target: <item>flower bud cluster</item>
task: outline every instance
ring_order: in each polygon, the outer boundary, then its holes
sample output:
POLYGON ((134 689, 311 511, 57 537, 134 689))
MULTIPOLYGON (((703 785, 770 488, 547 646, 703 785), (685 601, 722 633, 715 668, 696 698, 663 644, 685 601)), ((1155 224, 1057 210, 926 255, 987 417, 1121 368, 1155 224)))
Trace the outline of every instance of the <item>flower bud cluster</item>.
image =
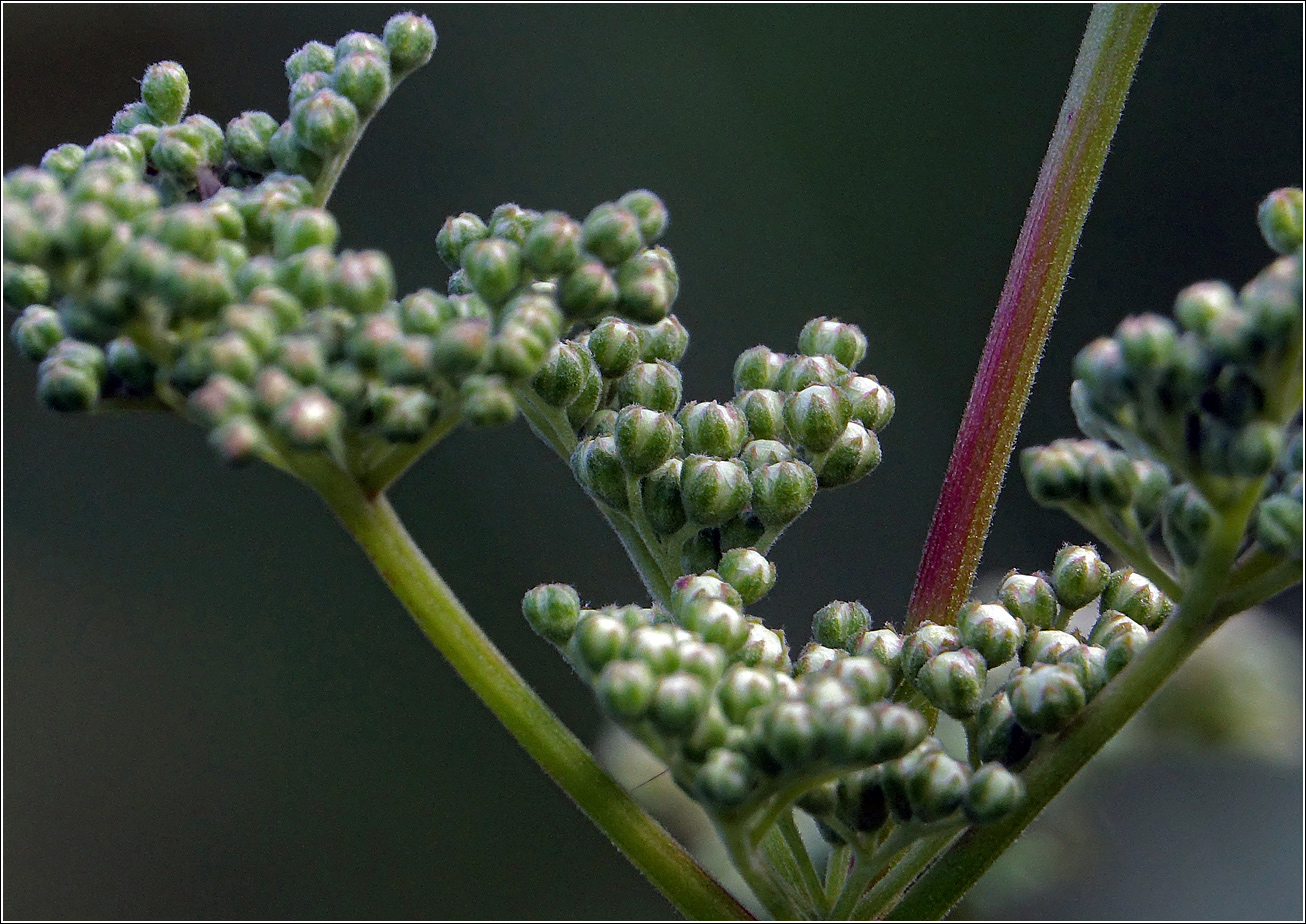
POLYGON ((869 612, 859 603, 835 601, 813 615, 813 640, 793 659, 784 632, 771 630, 744 612, 754 574, 727 557, 722 571, 681 577, 672 588, 670 606, 583 608, 576 590, 564 585, 541 585, 527 594, 522 607, 531 627, 560 649, 594 691, 604 711, 666 761, 679 785, 714 813, 738 817, 778 792, 813 781, 797 803, 831 830, 875 832, 890 819, 935 822, 959 813, 980 824, 998 820, 1015 807, 1022 795, 1020 781, 993 761, 977 770, 946 755, 919 711, 893 699, 903 679, 904 641, 892 628, 871 629, 869 612))
POLYGON ((733 550, 765 546, 809 507, 818 489, 848 485, 875 469, 882 457, 877 432, 889 423, 894 410, 894 395, 872 376, 853 371, 866 352, 866 338, 857 326, 820 317, 806 324, 799 338, 800 353, 789 357, 759 346, 740 355, 735 367, 736 396, 729 402, 682 402, 682 380, 677 365, 688 345, 688 335, 673 315, 648 326, 609 316, 576 338, 557 345, 533 383, 544 402, 562 409, 579 442, 572 456, 573 470, 584 487, 601 503, 646 525, 657 556, 679 562, 679 573, 698 573, 723 567, 723 557, 733 550))
POLYGON ((1148 579, 1128 568, 1112 571, 1091 546, 1065 546, 1058 552, 1051 573, 1022 574, 1013 571, 1004 578, 993 603, 969 603, 956 614, 955 625, 923 624, 902 641, 901 668, 905 681, 941 712, 974 725, 974 759, 1015 767, 1023 761, 1037 737, 1054 734, 1065 728, 1094 696, 1148 643, 1151 635, 1173 611, 1173 603, 1148 579), (1100 614, 1087 638, 1066 630, 1071 614, 1097 600, 1100 614), (1015 665, 1000 686, 987 683, 989 671, 1009 663, 1015 665))
POLYGON ((1063 440, 1024 451, 1022 466, 1031 494, 1043 504, 1061 507, 1091 527, 1103 518, 1113 531, 1142 544, 1158 524, 1167 550, 1179 565, 1191 568, 1203 551, 1217 509, 1263 478, 1265 489, 1253 520, 1253 538, 1267 553, 1284 558, 1300 558, 1302 542, 1301 447, 1302 255, 1302 192, 1289 188, 1270 195, 1257 216, 1265 239, 1281 256, 1238 292, 1223 282, 1199 282, 1178 294, 1172 319, 1151 314, 1126 318, 1113 335, 1092 342, 1076 357, 1071 397, 1081 428, 1091 440, 1063 440), (1124 450, 1108 448, 1107 439, 1124 450))

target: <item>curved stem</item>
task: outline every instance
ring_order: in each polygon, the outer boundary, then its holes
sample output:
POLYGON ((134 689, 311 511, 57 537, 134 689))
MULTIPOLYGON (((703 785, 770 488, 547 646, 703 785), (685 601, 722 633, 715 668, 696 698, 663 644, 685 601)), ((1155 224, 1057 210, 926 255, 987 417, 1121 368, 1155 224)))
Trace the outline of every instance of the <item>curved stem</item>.
POLYGON ((944 480, 908 610, 906 628, 909 632, 926 619, 945 624, 967 600, 1033 379, 1139 56, 1156 12, 1157 4, 1096 4, 1089 20, 1067 93, 1025 219, 944 480))
POLYGON ((596 761, 578 739, 566 728, 491 642, 416 546, 384 495, 371 498, 345 474, 323 467, 305 478, 316 488, 435 647, 530 754, 631 861, 685 914, 695 918, 744 919, 752 916, 673 840, 596 761))
POLYGON ((823 884, 818 876, 806 846, 803 841, 791 811, 782 816, 775 829, 783 841, 791 858, 811 904, 821 918, 828 916, 830 906, 827 901, 823 884))
POLYGON ((1214 611, 1242 541, 1247 522, 1261 489, 1257 482, 1220 516, 1203 554, 1193 570, 1194 579, 1174 613, 1135 659, 1097 695, 1050 747, 1038 753, 1022 774, 1027 796, 1013 815, 992 825, 970 828, 913 886, 890 917, 899 920, 938 919, 948 912, 973 884, 1079 770, 1128 720, 1220 623, 1214 611))
POLYGON ((856 904, 869 886, 891 866, 894 859, 907 848, 919 833, 908 826, 901 826, 894 829, 885 841, 868 857, 859 856, 854 867, 848 876, 843 888, 831 911, 831 919, 839 920, 846 919, 852 914, 856 904))
POLYGON ((914 845, 857 904, 850 916, 854 919, 871 919, 896 900, 912 881, 957 835, 959 828, 954 825, 936 833, 925 836, 914 845))
POLYGON ((733 864, 765 908, 776 920, 796 919, 798 909, 794 900, 767 871, 759 866, 755 852, 747 842, 747 838, 741 829, 734 827, 719 826, 719 833, 728 850, 733 864))

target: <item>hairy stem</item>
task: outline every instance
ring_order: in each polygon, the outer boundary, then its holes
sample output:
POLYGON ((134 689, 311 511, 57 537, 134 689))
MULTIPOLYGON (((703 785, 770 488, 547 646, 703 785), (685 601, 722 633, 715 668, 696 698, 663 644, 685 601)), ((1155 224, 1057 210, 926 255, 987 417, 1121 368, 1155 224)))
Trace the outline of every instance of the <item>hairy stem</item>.
POLYGON ((952 455, 926 543, 908 611, 908 632, 925 620, 947 623, 968 597, 1033 379, 1125 98, 1158 5, 1154 4, 1097 4, 1091 14, 1067 92, 1015 250, 952 455))
POLYGON ((710 876, 598 764, 581 742, 568 730, 491 642, 417 547, 383 494, 372 498, 343 473, 323 469, 306 474, 306 480, 316 488, 435 647, 530 754, 631 861, 688 917, 716 919, 746 919, 752 916, 710 876))

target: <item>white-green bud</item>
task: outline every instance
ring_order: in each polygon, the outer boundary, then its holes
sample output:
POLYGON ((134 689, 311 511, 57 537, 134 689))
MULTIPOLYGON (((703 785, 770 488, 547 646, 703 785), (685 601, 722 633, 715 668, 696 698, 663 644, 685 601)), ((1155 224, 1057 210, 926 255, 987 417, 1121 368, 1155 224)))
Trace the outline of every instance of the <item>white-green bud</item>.
POLYGON ((785 403, 784 414, 787 430, 794 439, 812 452, 821 452, 832 447, 848 425, 850 417, 850 404, 839 390, 830 386, 817 384, 809 386, 791 396, 785 403))
POLYGON ((817 489, 817 478, 811 467, 802 461, 790 460, 761 466, 753 472, 750 479, 752 487, 752 508, 757 517, 769 528, 782 528, 795 520, 809 507, 817 489))
POLYGON ((788 357, 783 354, 775 353, 765 346, 758 346, 742 352, 736 361, 733 371, 733 380, 737 394, 760 389, 767 390, 775 389, 782 369, 788 357))
POLYGON ((748 424, 744 415, 735 407, 715 402, 694 402, 684 406, 677 416, 684 433, 685 452, 689 454, 699 454, 728 460, 738 455, 748 435, 748 424))
POLYGON ((1269 246, 1278 253, 1288 255, 1301 249, 1303 240, 1303 190, 1299 188, 1283 188, 1272 193, 1259 205, 1257 219, 1262 235, 1269 246))
POLYGON ((844 380, 840 387, 850 403, 852 418, 860 422, 870 430, 878 433, 888 425, 894 414, 896 403, 893 393, 873 376, 852 376, 844 380))
POLYGON ((181 65, 172 61, 164 61, 150 66, 146 71, 141 84, 141 97, 156 123, 167 125, 179 122, 188 107, 190 94, 188 78, 181 65))
POLYGON ((982 766, 972 774, 963 803, 963 810, 969 820, 977 824, 991 824, 1009 815, 1019 804, 1024 796, 1024 787, 1020 779, 1000 764, 989 763, 982 766))
POLYGON ((724 580, 735 587, 745 605, 750 605, 758 601, 770 591, 776 582, 776 567, 754 548, 733 548, 724 553, 718 566, 719 573, 724 580))
POLYGON ((753 710, 773 702, 778 694, 773 672, 768 669, 757 669, 737 664, 727 671, 716 690, 718 698, 727 717, 735 724, 742 724, 753 710))
POLYGON ((942 820, 960 808, 968 790, 968 779, 966 771, 956 760, 941 752, 933 752, 916 761, 906 779, 906 789, 915 820, 926 823, 942 820))
POLYGON ((1061 604, 1073 611, 1089 604, 1102 592, 1112 572, 1093 547, 1067 545, 1058 550, 1051 573, 1051 583, 1061 604))
POLYGON ((737 655, 738 662, 751 667, 768 668, 782 671, 789 668, 791 663, 788 646, 783 630, 772 630, 757 622, 750 622, 748 640, 737 655))
POLYGON ((996 604, 967 603, 957 614, 956 624, 962 643, 967 647, 978 651, 990 668, 1006 663, 1019 652, 1024 642, 1026 630, 1025 625, 1004 606, 996 604))
POLYGON ((749 432, 753 440, 781 440, 785 435, 784 409, 785 397, 779 392, 767 389, 755 389, 738 394, 734 400, 735 405, 741 410, 747 422, 749 432))
POLYGON ((886 625, 884 629, 865 631, 857 640, 853 653, 857 656, 868 656, 878 660, 889 672, 894 687, 902 677, 902 657, 903 641, 896 631, 886 625))
POLYGON ((833 601, 817 611, 812 618, 812 634, 814 639, 824 646, 851 651, 861 635, 870 628, 870 613, 860 602, 833 601))
POLYGON ((572 638, 580 618, 580 603, 578 594, 572 586, 561 584, 542 584, 528 592, 524 597, 522 606, 524 615, 534 631, 555 645, 565 646, 572 638))
POLYGON ((614 437, 598 437, 585 440, 578 444, 571 457, 572 470, 581 484, 596 499, 619 510, 627 509, 628 503, 625 476, 614 437))
POLYGON ((639 721, 651 707, 657 679, 646 665, 637 661, 616 660, 606 665, 595 680, 594 689, 603 707, 614 718, 627 723, 639 721))
POLYGON ((389 53, 389 63, 397 80, 430 62, 437 44, 437 34, 430 20, 425 16, 409 13, 401 13, 393 16, 387 21, 383 31, 383 41, 389 53))
POLYGON ((852 369, 864 358, 867 345, 866 337, 857 325, 840 322, 836 319, 821 317, 807 322, 799 336, 798 346, 801 353, 811 356, 829 355, 847 368, 852 369))
POLYGON ((666 735, 684 735, 692 731, 705 711, 709 702, 707 689, 701 679, 689 673, 677 672, 661 678, 658 682, 654 693, 650 717, 654 725, 666 735))
POLYGON ((942 711, 957 719, 968 719, 976 713, 982 697, 987 673, 984 658, 976 650, 965 648, 955 651, 945 651, 927 661, 916 674, 914 684, 930 702, 942 711))
POLYGON ((1017 721, 1027 731, 1037 734, 1054 734, 1067 726, 1083 708, 1087 700, 1085 692, 1073 670, 1060 665, 1038 664, 1009 685, 1007 692, 1011 707, 1017 721))
POLYGON ((901 656, 902 672, 905 679, 914 684, 917 673, 928 660, 946 651, 954 651, 963 647, 956 627, 939 625, 929 622, 925 622, 903 640, 901 656))
POLYGON ((891 670, 876 658, 870 655, 862 655, 845 658, 837 661, 832 668, 833 675, 841 680, 854 694, 859 704, 868 705, 886 697, 891 693, 896 681, 891 670))
POLYGON ((750 476, 764 466, 792 459, 792 453, 787 445, 781 442, 769 439, 754 439, 746 444, 740 452, 739 459, 750 472, 750 476))
MULTIPOLYGON (((651 409, 667 413, 674 413, 679 406, 682 393, 682 382, 679 369, 663 360, 653 363, 639 362, 628 369, 617 382, 617 396, 622 405, 639 404, 651 409)), ((638 335, 632 327, 632 332, 636 338, 636 351, 638 351, 638 335)), ((591 334, 591 344, 595 337, 591 334)))
POLYGON ((799 677, 817 674, 836 663, 842 658, 847 656, 847 652, 841 649, 832 648, 813 641, 804 646, 793 666, 793 677, 799 677))
POLYGON ((680 481, 681 492, 686 513, 690 520, 703 526, 719 526, 741 513, 748 505, 751 495, 750 480, 747 471, 741 463, 733 460, 722 460, 700 455, 692 455, 683 460, 680 481))
POLYGON ((649 474, 679 453, 681 445, 681 427, 670 415, 657 412, 638 405, 624 407, 618 414, 614 429, 616 450, 623 469, 632 476, 639 477, 649 474))
POLYGON ((794 769, 806 766, 818 755, 821 744, 821 733, 820 724, 814 710, 808 703, 800 701, 782 701, 767 711, 763 725, 763 739, 767 752, 783 767, 794 769))
POLYGON ((1101 610, 1117 610, 1148 629, 1157 629, 1173 609, 1173 603, 1150 580, 1126 567, 1112 574, 1101 596, 1101 610))
POLYGON ((592 210, 582 225, 582 245, 585 250, 595 255, 609 266, 617 266, 634 256, 645 244, 641 233, 639 220, 630 210, 612 203, 604 203, 592 210))
POLYGON ((881 463, 882 451, 876 434, 854 419, 848 423, 843 432, 829 449, 812 454, 811 463, 821 488, 832 488, 851 484, 873 471, 881 463))
POLYGON ((627 210, 637 218, 640 232, 646 242, 650 244, 655 242, 664 234, 669 221, 669 213, 662 201, 657 195, 646 189, 638 189, 628 192, 618 199, 617 205, 627 210))
POLYGON ((1080 645, 1080 639, 1069 633, 1057 630, 1035 630, 1028 635, 1021 653, 1021 662, 1028 667, 1037 663, 1056 663, 1062 654, 1080 645))
POLYGON ((719 748, 710 751, 705 761, 695 775, 693 786, 694 793, 710 809, 723 809, 734 808, 746 803, 757 784, 756 773, 747 758, 735 751, 719 748))

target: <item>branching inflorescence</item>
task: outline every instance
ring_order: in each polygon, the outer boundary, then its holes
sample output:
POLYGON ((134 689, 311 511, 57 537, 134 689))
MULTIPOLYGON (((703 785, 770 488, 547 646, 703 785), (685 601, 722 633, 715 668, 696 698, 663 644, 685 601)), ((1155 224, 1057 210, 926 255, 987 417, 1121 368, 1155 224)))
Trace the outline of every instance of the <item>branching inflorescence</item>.
MULTIPOLYGON (((1179 294, 1174 318, 1132 317, 1079 354, 1071 399, 1086 437, 1025 451, 1022 468, 1035 499, 1068 511, 1122 561, 1113 569, 1092 546, 1064 546, 1046 572, 1007 574, 995 596, 901 634, 857 602, 834 601, 812 616, 812 640, 799 650, 747 611, 775 586, 771 546, 821 491, 849 485, 876 469, 895 397, 875 376, 858 371, 869 345, 857 326, 820 316, 802 328, 794 355, 756 346, 737 358, 731 401, 684 401, 679 368, 690 334, 672 312, 679 285, 674 259, 661 245, 669 213, 655 194, 640 189, 597 207, 582 221, 512 205, 447 219, 435 243, 452 272, 442 293, 426 288, 399 297, 389 259, 379 251, 337 252, 338 226, 325 204, 361 133, 397 83, 431 58, 437 36, 424 16, 395 15, 380 36, 352 32, 330 47, 313 41, 288 58, 289 118, 248 111, 223 126, 187 113, 189 81, 178 63, 154 64, 108 133, 84 147, 66 143, 4 178, 4 302, 20 312, 11 339, 40 368, 38 396, 55 411, 167 407, 205 427, 220 457, 233 464, 259 458, 302 479, 323 493, 412 610, 415 581, 432 594, 449 594, 432 570, 412 578, 398 558, 415 555, 384 502, 383 489, 457 424, 505 425, 519 414, 558 453, 616 531, 651 596, 647 604, 587 608, 570 585, 541 585, 525 595, 524 615, 593 689, 604 712, 655 752, 713 818, 739 871, 773 915, 842 917, 884 914, 907 892, 905 908, 944 912, 989 859, 968 859, 988 837, 1007 842, 1216 624, 1300 580, 1302 531, 1302 191, 1281 189, 1261 206, 1264 237, 1282 256, 1238 293, 1223 283, 1200 283, 1179 294), (822 879, 794 825, 796 809, 812 815, 833 852, 822 879), (966 753, 948 753, 935 725, 941 712, 965 727, 966 753), (1074 613, 1092 606, 1091 630, 1073 628, 1074 613)), ((682 907, 731 911, 707 888, 702 906, 681 894, 682 907)), ((489 682, 528 697, 510 668, 489 682)), ((580 786, 539 757, 593 815, 580 786)), ((657 837, 632 821, 613 838, 657 837)), ((641 865, 674 897, 674 878, 641 865)), ((449 618, 467 618, 455 603, 441 602, 449 618)), ((468 654, 441 648, 458 667, 468 654)))

